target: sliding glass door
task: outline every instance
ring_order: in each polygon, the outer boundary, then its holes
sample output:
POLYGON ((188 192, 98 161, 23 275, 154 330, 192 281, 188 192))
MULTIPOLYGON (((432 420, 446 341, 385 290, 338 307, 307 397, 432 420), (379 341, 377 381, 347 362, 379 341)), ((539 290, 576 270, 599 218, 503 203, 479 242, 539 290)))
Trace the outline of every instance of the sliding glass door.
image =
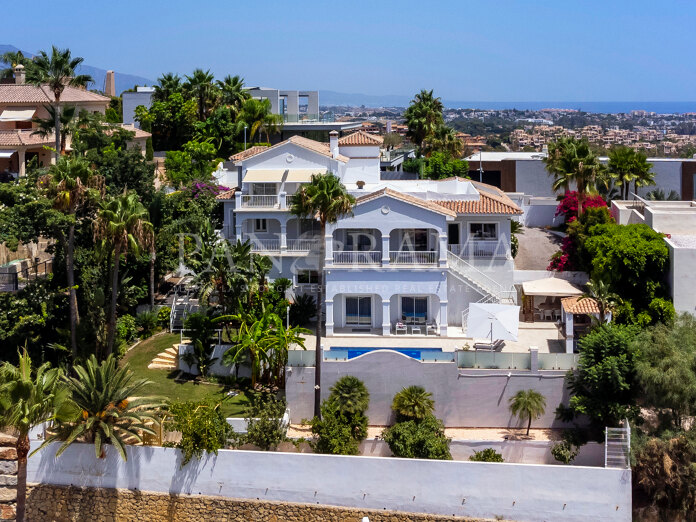
POLYGON ((346 326, 371 326, 372 322, 371 318, 372 298, 368 296, 369 297, 346 297, 346 326))
POLYGON ((404 297, 401 298, 402 321, 408 324, 425 324, 427 319, 428 303, 428 297, 404 297))

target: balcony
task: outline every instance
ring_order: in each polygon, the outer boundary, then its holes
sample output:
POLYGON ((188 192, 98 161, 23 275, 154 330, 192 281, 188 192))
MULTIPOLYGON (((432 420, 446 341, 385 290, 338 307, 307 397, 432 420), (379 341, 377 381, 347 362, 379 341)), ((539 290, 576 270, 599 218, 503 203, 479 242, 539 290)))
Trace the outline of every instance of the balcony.
POLYGON ((252 251, 257 252, 280 252, 280 239, 269 239, 247 238, 243 238, 250 241, 252 251))
POLYGON ((318 251, 320 246, 319 239, 309 238, 311 239, 287 239, 287 250, 293 252, 303 252, 318 251))
POLYGON ((448 245, 448 249, 454 254, 463 258, 490 258, 506 259, 509 254, 509 248, 503 242, 496 240, 472 240, 462 245, 458 244, 452 244, 448 245))
POLYGON ((439 253, 436 251, 390 251, 390 264, 401 265, 434 265, 438 263, 439 253))
POLYGON ((280 199, 278 195, 241 195, 241 208, 280 208, 280 199))
POLYGON ((339 265, 381 265, 381 260, 382 252, 377 250, 372 251, 333 251, 333 263, 339 265))

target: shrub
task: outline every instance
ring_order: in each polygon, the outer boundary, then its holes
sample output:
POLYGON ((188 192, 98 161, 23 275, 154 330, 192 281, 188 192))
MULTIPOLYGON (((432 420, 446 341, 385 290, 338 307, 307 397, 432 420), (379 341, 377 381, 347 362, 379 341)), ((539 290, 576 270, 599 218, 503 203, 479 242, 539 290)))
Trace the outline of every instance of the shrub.
POLYGON ((157 313, 158 324, 159 323, 161 327, 165 328, 169 328, 170 322, 171 308, 166 306, 159 309, 157 313))
POLYGON ((247 433, 238 438, 238 443, 250 443, 265 451, 272 450, 287 439, 286 435, 288 426, 283 420, 286 407, 286 401, 269 394, 262 393, 250 396, 251 405, 247 410, 247 433))
POLYGON ((502 454, 498 453, 492 448, 487 448, 480 451, 475 451, 473 455, 469 457, 469 461, 486 462, 494 462, 503 463, 504 461, 502 454))
POLYGON ((144 311, 137 315, 135 320, 136 324, 140 329, 140 338, 146 339, 152 336, 158 328, 158 312, 154 311, 144 311))
POLYGON ((397 422, 408 420, 420 420, 432 414, 434 407, 434 402, 432 399, 432 394, 428 392, 421 386, 410 386, 403 389, 395 395, 391 407, 397 416, 397 422))
MULTIPOLYGON (((570 191, 565 193, 556 209, 555 216, 564 215, 566 223, 578 218, 578 204, 577 191, 570 191)), ((586 195, 583 204, 583 212, 590 208, 606 208, 607 205, 604 199, 599 195, 586 195)))
POLYGON ((313 296, 309 294, 301 294, 295 298, 294 302, 290 306, 290 321, 293 326, 304 326, 309 323, 316 315, 316 302, 313 296))
POLYGON ((218 450, 225 447, 228 437, 232 434, 232 430, 221 410, 221 404, 210 400, 201 402, 182 402, 171 404, 170 411, 174 419, 167 425, 172 429, 181 433, 181 439, 175 446, 183 451, 182 467, 195 457, 200 459, 204 452, 209 452, 217 454, 218 450))
POLYGON ((393 454, 397 457, 448 460, 453 460, 449 448, 450 439, 445 436, 443 423, 431 414, 419 421, 413 420, 398 423, 384 430, 382 437, 388 444, 393 454))
POLYGON ((117 318, 116 324, 116 342, 128 344, 135 340, 137 335, 136 319, 132 316, 127 314, 117 318))
POLYGON ((554 445, 551 450, 551 453, 555 460, 564 464, 570 464, 576 457, 579 451, 579 448, 575 447, 568 441, 564 440, 554 445))

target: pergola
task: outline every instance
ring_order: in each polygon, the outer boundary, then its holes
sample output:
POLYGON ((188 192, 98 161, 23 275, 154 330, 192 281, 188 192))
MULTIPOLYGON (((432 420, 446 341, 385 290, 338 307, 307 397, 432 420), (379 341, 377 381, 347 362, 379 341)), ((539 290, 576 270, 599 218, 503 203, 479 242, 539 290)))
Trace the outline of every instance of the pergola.
POLYGON ((541 279, 522 282, 523 306, 523 314, 524 320, 534 322, 534 313, 541 311, 543 306, 552 306, 559 314, 561 313, 559 299, 571 296, 581 296, 584 292, 575 285, 564 279, 553 277, 549 277, 541 279), (535 307, 535 301, 538 296, 546 297, 546 302, 539 304, 539 308, 535 307), (553 305, 547 305, 549 298, 553 298, 553 305))
MULTIPOLYGON (((566 339, 566 353, 573 353, 576 333, 584 333, 590 325, 592 316, 599 320, 601 312, 598 304, 595 299, 588 297, 579 297, 575 296, 561 299, 562 312, 564 328, 566 339)), ((607 312, 607 321, 611 320, 611 313, 607 312)))

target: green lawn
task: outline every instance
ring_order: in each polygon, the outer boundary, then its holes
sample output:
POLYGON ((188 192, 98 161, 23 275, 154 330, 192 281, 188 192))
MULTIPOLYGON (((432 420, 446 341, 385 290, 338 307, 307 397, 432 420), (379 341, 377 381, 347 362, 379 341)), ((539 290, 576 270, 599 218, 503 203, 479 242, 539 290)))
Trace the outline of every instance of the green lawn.
MULTIPOLYGON (((143 341, 125 355, 122 363, 128 363, 136 378, 143 378, 153 382, 145 389, 149 395, 165 397, 172 401, 196 401, 208 398, 219 400, 224 397, 228 389, 220 385, 196 383, 192 381, 178 382, 173 379, 179 371, 172 371, 146 368, 157 354, 178 343, 180 338, 178 334, 164 333, 143 341)), ((236 417, 243 416, 248 401, 244 393, 240 391, 239 395, 224 400, 222 409, 224 414, 229 417, 236 417)))

